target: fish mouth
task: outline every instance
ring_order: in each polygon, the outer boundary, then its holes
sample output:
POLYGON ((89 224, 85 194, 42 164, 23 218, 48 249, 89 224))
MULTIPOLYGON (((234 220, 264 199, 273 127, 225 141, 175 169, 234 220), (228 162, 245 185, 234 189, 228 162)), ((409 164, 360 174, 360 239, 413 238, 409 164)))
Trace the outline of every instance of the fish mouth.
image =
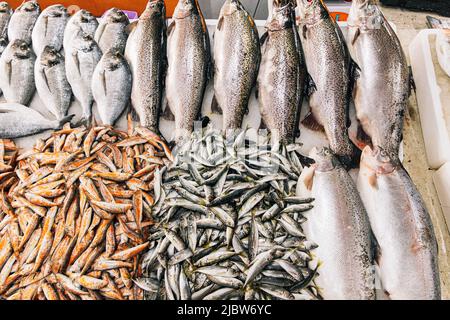
POLYGON ((39 6, 36 2, 32 1, 30 2, 26 2, 21 6, 20 10, 22 10, 28 12, 32 12, 36 11, 39 7, 39 6))
POLYGON ((389 174, 393 172, 397 169, 397 162, 392 160, 387 153, 380 148, 375 148, 373 149, 369 146, 364 148, 361 159, 361 167, 363 165, 378 174, 389 174))

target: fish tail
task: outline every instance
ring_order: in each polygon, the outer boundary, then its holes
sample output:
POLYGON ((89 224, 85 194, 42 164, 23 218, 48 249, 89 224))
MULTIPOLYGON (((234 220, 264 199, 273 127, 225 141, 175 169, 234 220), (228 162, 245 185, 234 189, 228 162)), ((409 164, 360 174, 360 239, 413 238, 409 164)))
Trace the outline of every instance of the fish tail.
POLYGON ((71 121, 73 119, 74 115, 75 114, 70 114, 72 115, 65 116, 60 119, 57 120, 58 124, 58 129, 63 127, 64 124, 71 121))

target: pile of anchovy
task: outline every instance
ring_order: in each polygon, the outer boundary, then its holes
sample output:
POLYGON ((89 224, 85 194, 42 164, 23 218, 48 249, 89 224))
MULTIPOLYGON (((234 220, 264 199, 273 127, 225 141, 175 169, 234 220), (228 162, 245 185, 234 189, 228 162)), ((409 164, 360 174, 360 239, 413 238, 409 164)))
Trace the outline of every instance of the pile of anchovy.
POLYGON ((146 291, 146 299, 216 300, 233 299, 259 300, 272 299, 319 299, 320 294, 314 282, 318 268, 311 269, 312 256, 309 252, 317 246, 306 240, 301 225, 305 220, 303 213, 312 209, 314 200, 295 197, 296 184, 303 168, 298 151, 299 145, 271 146, 269 137, 249 130, 236 134, 224 136, 209 127, 202 132, 195 132, 191 140, 181 147, 173 164, 155 173, 155 203, 152 214, 157 223, 151 230, 149 250, 143 257, 143 270, 145 277, 136 279, 136 283, 146 291))

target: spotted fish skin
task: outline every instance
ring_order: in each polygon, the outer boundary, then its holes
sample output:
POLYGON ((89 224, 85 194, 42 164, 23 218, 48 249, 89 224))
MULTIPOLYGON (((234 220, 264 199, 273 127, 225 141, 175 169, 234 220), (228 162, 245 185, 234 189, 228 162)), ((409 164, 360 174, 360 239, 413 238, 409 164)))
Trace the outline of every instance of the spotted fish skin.
POLYGON ((104 54, 114 47, 114 48, 119 49, 122 54, 124 53, 127 41, 128 34, 126 29, 130 22, 126 14, 122 11, 116 8, 111 8, 104 16, 101 21, 95 33, 95 40, 99 45, 104 54))
POLYGON ((166 33, 165 6, 164 2, 159 0, 149 2, 145 11, 140 17, 135 28, 128 38, 125 55, 130 65, 133 76, 133 82, 131 98, 133 108, 139 117, 141 126, 145 127, 155 132, 159 132, 159 116, 162 102, 163 82, 165 69, 166 45, 166 33))
POLYGON ((215 68, 214 77, 214 90, 216 101, 223 114, 223 129, 237 129, 241 127, 242 122, 244 115, 247 110, 252 89, 255 84, 261 58, 261 54, 258 31, 251 16, 238 0, 227 0, 221 10, 218 25, 214 34, 214 64, 215 68))
POLYGON ((355 61, 359 67, 359 71, 356 80, 354 99, 358 119, 364 131, 370 138, 373 147, 383 149, 391 159, 398 158, 404 123, 404 116, 410 95, 411 81, 408 64, 399 39, 374 0, 359 0, 353 2, 349 17, 349 48, 355 61))
POLYGON ((295 23, 294 12, 291 3, 280 6, 274 3, 273 14, 266 26, 267 34, 263 36, 264 42, 261 47, 262 53, 262 59, 258 77, 258 91, 261 115, 264 123, 271 132, 275 140, 284 143, 290 143, 294 141, 298 125, 301 103, 302 103, 306 77, 307 73, 299 37, 295 23))
POLYGON ((208 31, 206 25, 205 21, 197 0, 179 0, 173 16, 174 20, 168 30, 168 68, 166 80, 166 90, 168 102, 168 106, 175 117, 175 141, 179 142, 188 137, 193 130, 194 122, 198 119, 200 112, 209 75, 211 55, 208 31))
POLYGON ((30 44, 32 40, 32 34, 33 28, 37 20, 40 13, 40 9, 39 5, 37 1, 34 0, 25 2, 18 7, 13 13, 9 22, 8 31, 8 38, 10 42, 18 39, 30 44))
POLYGON ((355 151, 355 147, 350 140, 348 133, 349 106, 351 99, 352 86, 351 71, 351 58, 343 35, 338 25, 331 16, 321 0, 298 0, 299 16, 299 32, 309 74, 315 86, 309 91, 309 103, 314 120, 323 128, 329 141, 330 147, 335 154, 339 156, 344 163, 351 163, 355 151))

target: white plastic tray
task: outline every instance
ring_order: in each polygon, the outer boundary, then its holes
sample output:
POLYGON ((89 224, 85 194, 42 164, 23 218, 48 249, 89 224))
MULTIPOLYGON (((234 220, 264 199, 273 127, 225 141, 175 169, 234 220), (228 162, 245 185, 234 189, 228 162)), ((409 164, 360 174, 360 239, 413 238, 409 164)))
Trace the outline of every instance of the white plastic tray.
POLYGON ((450 162, 445 163, 440 169, 435 172, 433 178, 438 195, 445 218, 447 223, 447 227, 450 232, 450 162))

